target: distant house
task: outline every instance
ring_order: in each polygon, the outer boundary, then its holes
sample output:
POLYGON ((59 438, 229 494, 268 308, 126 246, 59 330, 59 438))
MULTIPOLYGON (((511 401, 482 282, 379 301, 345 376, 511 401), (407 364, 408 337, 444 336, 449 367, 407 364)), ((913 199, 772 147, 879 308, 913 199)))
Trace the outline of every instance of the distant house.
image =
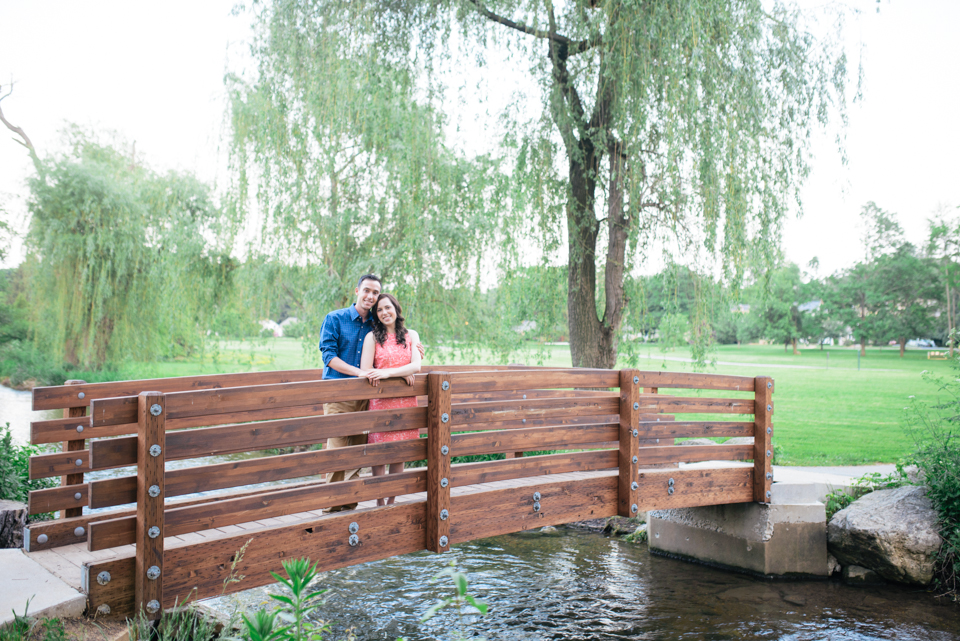
POLYGON ((537 326, 536 321, 528 320, 524 320, 518 325, 512 328, 515 332, 522 335, 530 331, 536 330, 537 326))
POLYGON ((283 329, 281 325, 272 320, 267 319, 265 320, 260 320, 259 323, 261 325, 262 331, 271 331, 274 337, 283 337, 283 329))
POLYGON ((822 305, 822 300, 813 300, 802 304, 798 306, 798 312, 814 312, 819 310, 822 305))

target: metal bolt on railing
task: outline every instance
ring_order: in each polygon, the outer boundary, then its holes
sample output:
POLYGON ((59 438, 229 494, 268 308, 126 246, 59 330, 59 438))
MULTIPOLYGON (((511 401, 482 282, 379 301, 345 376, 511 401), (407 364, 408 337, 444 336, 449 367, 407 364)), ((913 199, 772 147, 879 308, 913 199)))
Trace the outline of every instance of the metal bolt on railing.
POLYGON ((449 515, 449 513, 447 509, 442 509, 440 513, 439 518, 444 521, 448 519, 449 515))
POLYGON ((541 506, 539 502, 535 502, 533 505, 533 508, 534 512, 539 512, 541 508, 541 506))
POLYGON ((110 573, 106 571, 101 571, 97 576, 96 581, 101 585, 105 585, 110 582, 111 578, 110 573))
POLYGON ((638 402, 634 402, 633 407, 634 410, 639 410, 639 406, 640 407, 638 402))
POLYGON ((449 454, 449 447, 445 445, 444 444, 441 448, 441 454, 445 456, 449 454))
POLYGON ((668 489, 668 494, 671 495, 674 493, 674 486, 669 486, 668 489))
POLYGON ((441 422, 446 423, 449 421, 449 416, 447 413, 443 413, 441 416, 441 422))
POLYGON ((147 612, 153 614, 159 611, 160 605, 157 600, 152 600, 147 603, 146 608, 147 612))
POLYGON ((152 404, 149 410, 151 415, 155 416, 159 416, 162 412, 162 407, 158 404, 152 404))
POLYGON ((355 547, 359 545, 359 539, 358 535, 354 534, 351 534, 348 539, 348 543, 351 547, 355 547))
POLYGON ((155 444, 150 447, 149 451, 150 455, 154 457, 158 457, 161 454, 162 450, 160 446, 157 444, 155 444))
POLYGON ((76 428, 76 430, 78 433, 82 433, 84 430, 84 426, 80 425, 79 424, 76 428))
POLYGON ((74 495, 75 500, 81 500, 82 498, 82 493, 78 492, 74 495))
POLYGON ((673 486, 675 483, 674 479, 673 478, 669 478, 668 483, 669 486, 673 486))
POLYGON ((632 432, 632 436, 636 438, 637 436, 638 438, 638 430, 636 429, 635 428, 632 432))
POLYGON ((440 537, 439 542, 440 547, 447 547, 449 541, 447 535, 446 537, 445 535, 440 537))
POLYGON ((443 381, 441 385, 442 390, 446 391, 447 390, 450 388, 450 384, 449 381, 443 381))
POLYGON ((160 535, 160 530, 157 526, 153 526, 148 529, 147 533, 150 538, 156 538, 160 535))
POLYGON ((638 511, 638 505, 636 504, 632 504, 631 508, 631 512, 635 515, 638 511))
POLYGON ((348 527, 348 531, 352 534, 356 534, 359 530, 359 524, 356 522, 351 522, 348 527))
POLYGON ((84 537, 86 533, 84 528, 82 527, 76 527, 74 531, 74 535, 78 537, 84 537))
POLYGON ((155 580, 160 577, 161 572, 159 566, 151 566, 146 573, 148 580, 155 580))
POLYGON ((767 411, 770 412, 772 411, 772 405, 767 404, 767 411))
POLYGON ((160 493, 160 489, 159 485, 153 484, 148 489, 148 495, 154 498, 158 497, 160 493))
POLYGON ((79 459, 79 458, 75 460, 75 465, 77 466, 81 466, 83 462, 82 463, 82 459, 79 459))
POLYGON ((539 491, 536 491, 533 496, 534 501, 540 501, 541 499, 541 495, 539 491))
POLYGON ((772 456, 772 452, 769 450, 767 450, 766 455, 768 458, 772 456))
POLYGON ((83 392, 79 392, 78 394, 78 398, 80 399, 84 399, 85 397, 85 393, 83 392))
POLYGON ((448 479, 445 477, 440 479, 440 485, 443 489, 447 487, 449 483, 448 479))
POLYGON ((631 485, 631 490, 635 491, 638 490, 639 486, 637 482, 635 480, 631 485))
POLYGON ((766 494, 766 498, 770 499, 772 497, 772 493, 771 491, 767 491, 766 494))
POLYGON ((639 384, 639 378, 638 376, 634 376, 633 379, 634 384, 637 385, 639 384))
POLYGON ((638 456, 634 455, 632 458, 632 463, 636 464, 637 462, 638 464, 638 456))
POLYGON ((772 434, 772 428, 770 427, 768 427, 766 431, 767 431, 767 434, 772 434))

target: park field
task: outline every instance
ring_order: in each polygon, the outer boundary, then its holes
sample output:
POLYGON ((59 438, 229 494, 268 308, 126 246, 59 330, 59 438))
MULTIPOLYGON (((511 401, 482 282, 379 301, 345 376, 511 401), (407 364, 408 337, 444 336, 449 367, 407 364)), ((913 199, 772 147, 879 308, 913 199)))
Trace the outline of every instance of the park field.
MULTIPOLYGON (((949 361, 927 359, 927 350, 908 350, 902 359, 896 348, 870 348, 859 362, 856 348, 803 349, 796 357, 779 346, 721 346, 711 355, 715 361, 706 372, 752 376, 764 375, 775 378, 774 440, 778 464, 809 465, 846 465, 896 462, 913 451, 914 444, 902 427, 904 414, 913 396, 919 401, 936 402, 936 387, 922 379, 923 371, 946 376, 955 375, 949 361)), ((277 338, 250 342, 225 341, 199 359, 143 364, 124 370, 139 378, 177 376, 224 372, 306 368, 320 365, 316 349, 296 339, 277 338)), ((635 366, 644 370, 693 371, 689 353, 681 349, 663 354, 654 346, 641 348, 637 363, 619 362, 620 367, 635 366)), ((570 367, 570 354, 566 345, 550 345, 528 355, 514 355, 510 362, 570 367)), ((425 363, 501 362, 482 354, 470 357, 440 348, 428 349, 425 363)))

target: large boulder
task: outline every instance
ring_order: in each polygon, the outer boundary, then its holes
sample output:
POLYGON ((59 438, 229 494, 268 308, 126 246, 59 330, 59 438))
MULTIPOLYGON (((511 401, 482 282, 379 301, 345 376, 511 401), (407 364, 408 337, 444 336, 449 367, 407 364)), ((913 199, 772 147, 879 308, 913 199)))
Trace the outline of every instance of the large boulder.
POLYGON ((903 583, 926 585, 933 580, 935 556, 941 544, 937 515, 926 495, 926 488, 921 486, 907 486, 895 489, 878 490, 866 495, 835 514, 827 525, 828 549, 844 566, 857 565, 873 570, 886 579, 903 583))

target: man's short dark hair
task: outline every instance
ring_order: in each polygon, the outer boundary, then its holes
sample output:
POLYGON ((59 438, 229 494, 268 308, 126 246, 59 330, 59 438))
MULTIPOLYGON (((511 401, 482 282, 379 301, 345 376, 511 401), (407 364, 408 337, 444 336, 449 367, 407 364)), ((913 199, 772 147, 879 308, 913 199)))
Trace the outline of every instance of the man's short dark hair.
POLYGON ((369 273, 360 277, 358 281, 357 288, 359 289, 361 284, 365 280, 372 280, 377 282, 382 286, 382 282, 380 278, 374 274, 369 273))

